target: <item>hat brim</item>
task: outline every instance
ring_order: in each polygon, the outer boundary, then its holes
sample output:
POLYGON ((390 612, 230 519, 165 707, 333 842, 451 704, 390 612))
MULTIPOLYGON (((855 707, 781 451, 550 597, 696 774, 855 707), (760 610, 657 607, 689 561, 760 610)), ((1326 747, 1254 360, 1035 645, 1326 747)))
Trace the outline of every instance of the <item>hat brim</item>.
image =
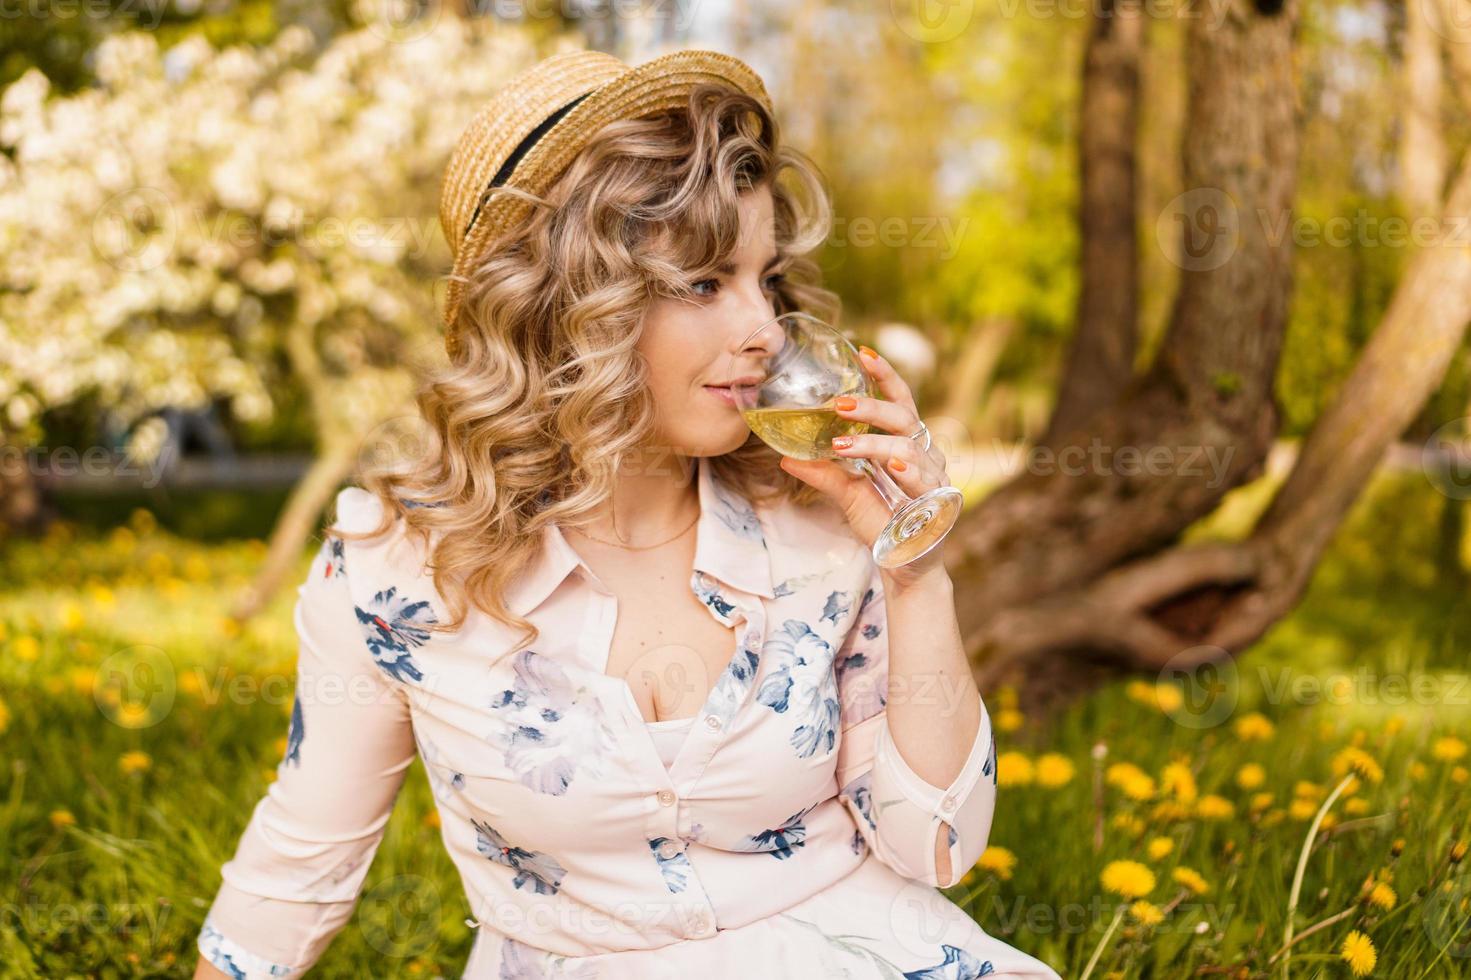
MULTIPOLYGON (((504 185, 541 196, 604 125, 622 119, 634 119, 687 106, 691 92, 701 84, 725 84, 752 96, 770 110, 770 98, 760 77, 738 58, 714 51, 684 50, 672 52, 631 68, 590 92, 534 143, 514 168, 504 185)), ((458 249, 447 286, 444 322, 449 331, 446 342, 452 354, 454 349, 453 328, 464 293, 464 276, 490 243, 518 225, 534 206, 516 195, 492 192, 458 249)))

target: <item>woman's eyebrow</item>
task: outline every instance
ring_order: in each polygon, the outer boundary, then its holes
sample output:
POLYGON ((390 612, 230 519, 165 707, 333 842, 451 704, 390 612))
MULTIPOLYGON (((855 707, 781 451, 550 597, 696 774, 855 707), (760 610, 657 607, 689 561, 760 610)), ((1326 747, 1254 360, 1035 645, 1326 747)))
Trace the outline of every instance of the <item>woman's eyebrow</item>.
MULTIPOLYGON (((762 270, 764 272, 780 262, 785 257, 783 253, 778 252, 772 255, 766 262, 762 270)), ((716 271, 724 275, 732 275, 736 272, 734 263, 727 261, 717 267, 716 271)))

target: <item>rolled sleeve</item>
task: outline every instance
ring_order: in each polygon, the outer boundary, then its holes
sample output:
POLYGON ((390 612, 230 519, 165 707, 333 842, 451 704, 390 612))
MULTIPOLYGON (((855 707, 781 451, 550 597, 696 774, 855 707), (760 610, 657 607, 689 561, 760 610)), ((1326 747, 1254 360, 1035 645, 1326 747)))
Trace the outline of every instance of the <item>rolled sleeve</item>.
POLYGON ((264 797, 257 804, 231 858, 221 866, 222 881, 196 941, 202 957, 229 975, 244 978, 297 976, 313 965, 350 917, 415 751, 407 698, 400 684, 377 666, 366 647, 347 580, 341 542, 329 536, 313 562, 307 581, 299 587, 294 617, 300 640, 295 695, 285 754, 264 797))
POLYGON ((996 802, 996 746, 988 713, 982 701, 980 720, 965 762, 949 786, 938 787, 921 778, 901 756, 889 728, 885 694, 888 658, 887 627, 881 580, 875 567, 859 612, 838 655, 839 685, 844 721, 838 755, 839 797, 853 814, 859 831, 878 858, 903 877, 939 887, 950 887, 978 860, 988 843, 996 802), (941 881, 936 859, 937 841, 944 833, 950 860, 950 881, 941 881))

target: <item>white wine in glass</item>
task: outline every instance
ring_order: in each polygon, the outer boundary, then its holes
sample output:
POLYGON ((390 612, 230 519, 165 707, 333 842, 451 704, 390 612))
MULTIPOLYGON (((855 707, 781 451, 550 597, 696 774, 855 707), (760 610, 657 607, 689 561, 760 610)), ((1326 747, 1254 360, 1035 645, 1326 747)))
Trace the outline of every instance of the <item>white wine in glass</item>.
POLYGON ((938 487, 912 499, 882 469, 874 467, 867 459, 840 456, 832 448, 833 437, 859 434, 871 431, 870 424, 837 415, 833 399, 843 395, 876 397, 870 377, 862 365, 857 351, 841 332, 810 314, 795 312, 779 315, 756 329, 742 344, 731 373, 730 395, 751 431, 782 455, 805 460, 833 459, 850 472, 865 474, 894 514, 871 548, 877 565, 888 568, 901 566, 920 558, 938 544, 952 528, 962 509, 963 496, 954 486, 938 487))
POLYGON ((832 450, 832 440, 838 436, 863 434, 871 430, 867 423, 842 417, 835 412, 830 398, 826 405, 815 408, 757 408, 741 411, 746 423, 762 440, 786 456, 807 460, 842 459, 832 450))

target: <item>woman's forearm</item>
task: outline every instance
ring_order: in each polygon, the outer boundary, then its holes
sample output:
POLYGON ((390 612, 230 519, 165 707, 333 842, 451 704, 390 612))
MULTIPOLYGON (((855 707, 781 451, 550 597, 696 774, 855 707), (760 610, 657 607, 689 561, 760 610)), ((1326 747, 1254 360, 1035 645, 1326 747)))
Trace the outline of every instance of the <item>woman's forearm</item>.
MULTIPOLYGON (((953 584, 942 565, 918 578, 902 583, 881 572, 884 589, 888 638, 888 680, 887 723, 896 750, 917 776, 937 787, 948 787, 959 775, 973 747, 980 721, 981 701, 964 650, 955 611, 953 584)), ((945 834, 938 835, 935 844, 935 861, 938 880, 947 881, 953 872, 945 834)))

